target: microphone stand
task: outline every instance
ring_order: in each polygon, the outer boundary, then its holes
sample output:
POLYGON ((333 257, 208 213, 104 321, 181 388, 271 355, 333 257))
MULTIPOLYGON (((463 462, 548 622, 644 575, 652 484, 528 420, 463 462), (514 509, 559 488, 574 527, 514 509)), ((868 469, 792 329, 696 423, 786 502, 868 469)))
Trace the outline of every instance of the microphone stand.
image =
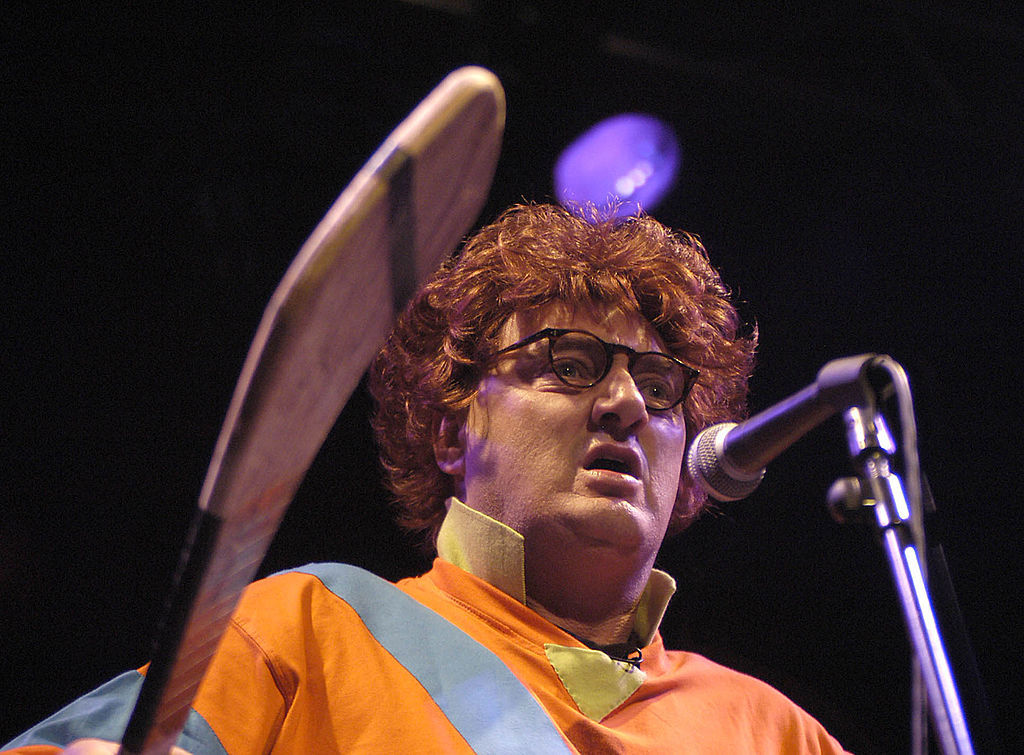
POLYGON ((947 755, 966 755, 974 751, 954 676, 943 642, 928 588, 922 557, 924 550, 922 528, 915 522, 900 477, 891 471, 891 459, 897 449, 883 418, 873 407, 853 406, 844 412, 849 449, 859 477, 838 479, 829 494, 829 502, 837 519, 844 520, 843 512, 870 512, 893 576, 897 594, 901 604, 912 650, 922 678, 933 725, 943 752, 947 755))

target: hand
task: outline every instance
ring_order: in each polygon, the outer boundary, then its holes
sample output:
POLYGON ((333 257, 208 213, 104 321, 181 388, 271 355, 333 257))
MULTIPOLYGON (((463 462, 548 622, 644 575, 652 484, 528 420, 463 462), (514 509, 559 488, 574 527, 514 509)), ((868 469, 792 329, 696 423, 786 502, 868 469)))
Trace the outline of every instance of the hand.
MULTIPOLYGON (((120 744, 96 739, 80 739, 72 743, 62 751, 66 755, 115 755, 119 752, 120 744)), ((170 755, 190 755, 188 752, 178 747, 173 747, 170 752, 170 755)))

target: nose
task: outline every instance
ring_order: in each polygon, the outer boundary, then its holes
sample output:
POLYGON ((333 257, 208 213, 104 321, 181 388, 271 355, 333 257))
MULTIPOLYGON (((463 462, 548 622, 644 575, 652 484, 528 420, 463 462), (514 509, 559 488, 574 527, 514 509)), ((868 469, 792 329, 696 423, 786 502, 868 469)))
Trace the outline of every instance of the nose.
POLYGON ((649 417, 643 397, 628 370, 628 363, 626 355, 620 354, 615 357, 612 368, 602 381, 592 389, 596 392, 592 409, 592 420, 594 424, 601 427, 618 439, 633 433, 648 422, 649 417))

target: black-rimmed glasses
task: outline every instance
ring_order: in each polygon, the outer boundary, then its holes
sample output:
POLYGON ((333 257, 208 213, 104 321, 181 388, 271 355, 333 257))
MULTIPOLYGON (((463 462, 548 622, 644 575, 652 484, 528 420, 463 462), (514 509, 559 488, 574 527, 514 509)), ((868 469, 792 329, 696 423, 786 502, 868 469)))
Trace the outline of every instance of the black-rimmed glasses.
POLYGON ((659 352, 638 352, 627 346, 609 343, 586 331, 568 329, 546 328, 496 352, 495 357, 546 339, 548 343, 548 357, 553 373, 562 383, 575 388, 589 388, 601 382, 610 372, 615 354, 627 354, 628 370, 649 411, 662 411, 674 408, 685 400, 697 379, 700 372, 669 355, 659 352))

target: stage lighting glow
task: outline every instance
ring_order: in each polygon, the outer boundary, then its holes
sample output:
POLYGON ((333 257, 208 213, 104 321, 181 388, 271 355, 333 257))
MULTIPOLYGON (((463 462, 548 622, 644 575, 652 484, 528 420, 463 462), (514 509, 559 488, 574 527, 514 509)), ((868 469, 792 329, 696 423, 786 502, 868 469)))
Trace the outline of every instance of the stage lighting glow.
POLYGON ((674 130, 663 121, 651 115, 630 113, 617 115, 601 121, 581 135, 562 152, 554 168, 555 192, 559 202, 573 210, 576 205, 592 203, 600 212, 618 217, 629 217, 642 209, 650 212, 674 185, 681 162, 681 151, 674 130))

